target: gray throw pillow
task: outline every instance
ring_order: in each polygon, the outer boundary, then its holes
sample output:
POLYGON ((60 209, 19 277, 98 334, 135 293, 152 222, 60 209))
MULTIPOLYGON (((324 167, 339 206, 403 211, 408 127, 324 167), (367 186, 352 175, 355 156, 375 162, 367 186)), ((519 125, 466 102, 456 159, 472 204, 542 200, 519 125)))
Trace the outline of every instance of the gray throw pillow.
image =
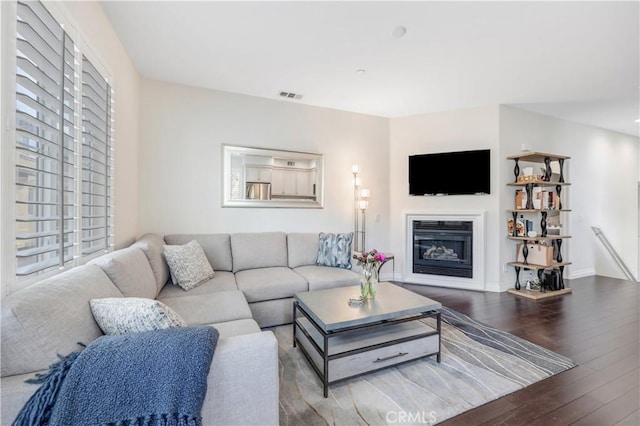
POLYGON ((118 335, 142 332, 186 326, 186 324, 178 314, 160 301, 142 298, 125 298, 120 297, 116 298, 91 299, 89 303, 94 318, 104 333, 108 335, 118 335))
POLYGON ((318 250, 317 265, 336 267, 347 269, 351 269, 351 248, 353 237, 353 233, 340 234, 324 233, 320 233, 318 250))
POLYGON ((188 243, 183 245, 164 245, 164 251, 165 257, 170 270, 172 282, 187 291, 211 279, 214 275, 214 271, 203 250, 196 240, 193 240, 188 243))

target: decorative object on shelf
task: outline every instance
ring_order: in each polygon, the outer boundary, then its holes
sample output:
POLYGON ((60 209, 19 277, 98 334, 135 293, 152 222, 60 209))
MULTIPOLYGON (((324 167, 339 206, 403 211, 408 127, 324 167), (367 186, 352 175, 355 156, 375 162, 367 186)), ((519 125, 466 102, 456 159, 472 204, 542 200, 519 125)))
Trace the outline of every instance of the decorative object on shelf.
POLYGON ((522 214, 520 216, 516 221, 516 236, 525 236, 525 222, 522 214))
POLYGON ((377 288, 379 267, 386 261, 385 255, 375 249, 368 252, 362 252, 354 254, 353 258, 357 261, 357 265, 362 268, 361 289, 361 296, 362 300, 372 299, 375 298, 377 288))
POLYGON ((541 244, 526 243, 528 244, 518 244, 517 249, 517 262, 528 264, 533 264, 541 266, 550 266, 554 263, 553 252, 553 247, 541 244))
POLYGON ((354 251, 365 250, 366 222, 366 217, 365 212, 368 207, 370 194, 370 189, 361 188, 362 181, 359 175, 360 171, 359 165, 355 164, 352 167, 354 190, 354 251))

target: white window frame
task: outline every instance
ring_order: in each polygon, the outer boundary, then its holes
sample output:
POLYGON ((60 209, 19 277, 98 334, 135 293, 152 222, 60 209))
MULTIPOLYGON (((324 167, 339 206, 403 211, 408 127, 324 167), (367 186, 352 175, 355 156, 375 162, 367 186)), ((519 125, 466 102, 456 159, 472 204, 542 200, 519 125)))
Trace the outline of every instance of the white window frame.
POLYGON ((76 231, 74 237, 74 260, 63 267, 18 280, 16 274, 16 187, 15 173, 16 162, 16 55, 17 1, 0 1, 0 20, 2 28, 0 51, 2 57, 0 65, 0 91, 3 95, 0 101, 0 116, 2 144, 0 151, 0 277, 2 284, 1 294, 6 295, 84 263, 114 249, 115 233, 114 212, 115 208, 114 195, 115 175, 114 171, 115 121, 115 91, 112 74, 87 43, 63 5, 55 2, 43 2, 45 6, 75 43, 75 58, 77 65, 75 75, 75 124, 74 135, 76 147, 75 210, 76 231), (107 81, 111 89, 110 171, 111 221, 111 233, 107 237, 107 248, 87 256, 81 256, 82 246, 82 126, 81 119, 82 58, 83 54, 107 81))

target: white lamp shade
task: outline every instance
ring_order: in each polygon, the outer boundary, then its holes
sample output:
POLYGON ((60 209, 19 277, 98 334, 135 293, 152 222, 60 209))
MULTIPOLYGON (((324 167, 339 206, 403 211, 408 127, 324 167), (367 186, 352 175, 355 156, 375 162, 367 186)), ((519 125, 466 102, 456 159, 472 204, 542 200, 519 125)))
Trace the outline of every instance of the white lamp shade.
POLYGON ((363 198, 369 198, 370 194, 370 190, 365 188, 361 189, 360 190, 360 196, 363 198))
POLYGON ((364 210, 368 208, 368 200, 359 200, 358 203, 358 208, 362 210, 364 210))
POLYGON ((353 166, 352 164, 352 172, 357 174, 358 172, 359 174, 359 166, 358 164, 354 164, 353 166))

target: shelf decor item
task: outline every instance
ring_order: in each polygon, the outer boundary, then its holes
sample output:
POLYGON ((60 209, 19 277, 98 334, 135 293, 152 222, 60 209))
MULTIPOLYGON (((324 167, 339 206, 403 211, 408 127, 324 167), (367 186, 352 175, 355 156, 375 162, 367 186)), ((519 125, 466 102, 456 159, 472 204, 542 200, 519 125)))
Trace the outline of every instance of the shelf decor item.
POLYGON ((553 252, 553 248, 554 247, 535 243, 517 244, 517 262, 527 264, 533 264, 541 266, 552 266, 554 262, 553 252), (527 248, 527 256, 524 255, 525 247, 527 248))
POLYGON ((357 265, 362 268, 362 274, 360 286, 362 300, 374 299, 376 295, 378 280, 378 272, 381 265, 385 262, 386 258, 384 254, 374 249, 368 252, 362 252, 354 254, 353 258, 357 261, 357 265))

